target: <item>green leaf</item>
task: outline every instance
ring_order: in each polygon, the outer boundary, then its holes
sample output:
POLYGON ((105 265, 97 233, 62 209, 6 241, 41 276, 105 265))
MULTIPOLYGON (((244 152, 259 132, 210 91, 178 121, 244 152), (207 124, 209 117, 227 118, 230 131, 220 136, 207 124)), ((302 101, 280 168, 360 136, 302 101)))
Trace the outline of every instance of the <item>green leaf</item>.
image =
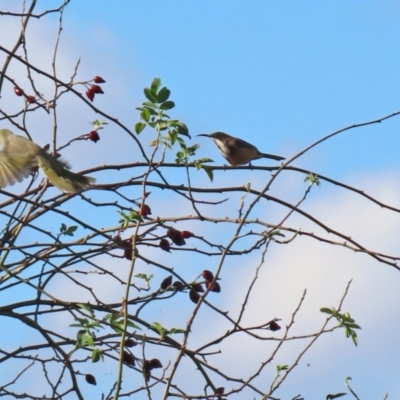
POLYGON ((95 363, 99 361, 101 359, 103 360, 104 358, 103 353, 100 349, 96 348, 94 348, 92 354, 92 362, 95 363))
POLYGON ((156 77, 157 78, 154 78, 151 84, 151 92, 157 95, 158 90, 161 85, 161 79, 156 77))
POLYGON ((160 109, 163 110, 167 110, 171 109, 175 107, 175 103, 172 101, 167 101, 163 102, 160 106, 160 109))
POLYGON ((139 122, 135 124, 135 131, 138 135, 139 134, 145 129, 146 125, 146 123, 139 122))
POLYGON ((185 334, 186 332, 186 330, 177 328, 171 328, 169 331, 170 334, 185 334))
POLYGON ((144 109, 148 110, 152 116, 156 116, 158 114, 156 110, 153 107, 145 106, 144 109))
POLYGON ((208 176, 211 182, 212 180, 213 182, 213 171, 211 167, 204 165, 202 167, 208 176))
POLYGON ((171 122, 170 120, 171 126, 175 127, 179 134, 190 137, 188 128, 187 127, 184 123, 178 120, 172 120, 171 122))
POLYGON ((141 113, 141 118, 147 122, 151 121, 150 120, 151 114, 148 108, 143 108, 142 112, 141 113))
POLYGON ((162 103, 169 99, 170 94, 170 90, 166 87, 163 87, 159 92, 157 95, 157 97, 158 103, 162 103))
POLYGON ((128 320, 127 322, 127 326, 132 327, 134 329, 138 330, 142 330, 140 326, 128 320))
POLYGON ((332 315, 336 313, 336 310, 328 308, 321 308, 320 311, 324 313, 326 313, 332 315))
POLYGON ((157 103, 157 99, 156 94, 153 93, 149 88, 145 88, 144 91, 144 93, 147 99, 154 103, 157 103))
MULTIPOLYGON (((148 101, 142 103, 143 105, 144 106, 148 108, 153 110, 156 113, 155 109, 157 109, 157 105, 155 103, 148 101)), ((141 108, 136 108, 141 110, 143 109, 141 108)))
POLYGON ((336 394, 329 394, 326 396, 326 400, 329 400, 341 397, 348 394, 344 393, 338 393, 336 394))
MULTIPOLYGON (((208 162, 213 162, 213 160, 209 158, 203 158, 195 160, 196 165, 197 164, 200 164, 208 162)), ((202 166, 198 167, 198 169, 202 168, 200 167, 202 166)))
POLYGON ((95 316, 95 315, 90 305, 89 304, 79 303, 78 302, 78 307, 79 307, 87 311, 91 316, 93 319, 95 316))
POLYGON ((287 365, 278 365, 276 366, 277 372, 278 373, 282 371, 288 370, 289 368, 289 366, 287 365))

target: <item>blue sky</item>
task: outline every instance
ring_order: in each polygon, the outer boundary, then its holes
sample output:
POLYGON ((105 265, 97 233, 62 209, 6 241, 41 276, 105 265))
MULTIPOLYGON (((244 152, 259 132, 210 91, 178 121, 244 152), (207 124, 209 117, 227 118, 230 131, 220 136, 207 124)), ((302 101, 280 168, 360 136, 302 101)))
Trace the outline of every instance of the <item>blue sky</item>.
MULTIPOLYGON (((221 130, 254 143, 263 152, 277 154, 290 158, 315 141, 340 128, 376 119, 400 110, 400 23, 400 1, 257 1, 190 1, 186 0, 141 2, 124 0, 116 1, 73 1, 66 9, 59 61, 64 78, 68 78, 74 61, 81 56, 80 78, 87 79, 97 74, 106 78, 105 95, 96 97, 96 104, 131 127, 137 120, 136 108, 143 100, 143 89, 158 75, 170 89, 176 105, 172 115, 184 121, 193 135, 221 130)), ((400 395, 398 380, 398 318, 400 297, 396 293, 400 279, 399 272, 360 255, 337 248, 330 250, 301 238, 297 243, 272 250, 271 263, 279 266, 264 279, 274 282, 268 306, 288 317, 305 287, 309 290, 310 300, 299 324, 305 321, 312 324, 319 307, 336 305, 348 280, 354 278, 347 308, 364 329, 360 333, 360 345, 356 349, 341 333, 326 337, 307 359, 311 366, 301 365, 278 394, 284 399, 301 393, 307 400, 346 390, 343 383, 346 376, 352 376, 355 389, 362 398, 382 398, 387 391, 394 399, 400 395)), ((382 123, 345 132, 315 148, 296 161, 295 165, 352 185, 396 207, 400 198, 399 177, 400 116, 382 123)), ((313 191, 304 208, 376 250, 398 254, 399 218, 323 182, 322 187, 313 191)), ((130 159, 138 154, 123 145, 123 133, 110 125, 104 131, 93 156, 108 164, 130 159)), ((95 116, 82 113, 75 108, 60 115, 60 130, 72 135, 84 133, 95 116)), ((302 175, 287 173, 274 190, 294 203, 304 188, 302 175)), ((224 162, 213 143, 205 138, 193 138, 194 142, 202 144, 198 155, 212 157, 218 165, 224 162)), ((232 278, 232 291, 225 294, 226 307, 243 277, 242 263, 232 262, 233 277, 227 274, 224 279, 232 278)), ((33 22, 35 35, 45 43, 36 56, 41 58, 52 39, 43 34, 57 25, 38 28, 44 20, 33 22)), ((239 185, 248 182, 249 173, 238 173, 232 177, 222 173, 215 177, 215 186, 229 182, 239 185)), ((71 152, 68 157, 76 167, 93 167, 92 157, 77 157, 71 152)), ((316 229, 295 216, 290 225, 312 230, 316 229)), ((254 174, 255 185, 263 184, 263 176, 254 174)), ((292 356, 288 350, 279 362, 284 363, 292 356)), ((54 2, 42 0, 43 8, 54 2)))

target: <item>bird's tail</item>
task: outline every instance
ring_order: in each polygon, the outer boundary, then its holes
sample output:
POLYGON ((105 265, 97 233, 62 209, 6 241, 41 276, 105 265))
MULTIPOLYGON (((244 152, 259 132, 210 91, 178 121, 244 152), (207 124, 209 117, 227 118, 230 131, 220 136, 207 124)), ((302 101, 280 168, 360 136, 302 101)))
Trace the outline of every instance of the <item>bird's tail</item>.
POLYGON ((260 156, 264 158, 267 158, 276 160, 278 161, 283 160, 286 158, 279 156, 273 155, 262 153, 260 153, 260 156))
POLYGON ((74 173, 68 170, 68 164, 64 161, 56 159, 47 153, 44 153, 45 155, 39 158, 39 165, 42 169, 52 184, 65 192, 76 193, 85 190, 95 182, 95 178, 85 176, 80 174, 74 173))

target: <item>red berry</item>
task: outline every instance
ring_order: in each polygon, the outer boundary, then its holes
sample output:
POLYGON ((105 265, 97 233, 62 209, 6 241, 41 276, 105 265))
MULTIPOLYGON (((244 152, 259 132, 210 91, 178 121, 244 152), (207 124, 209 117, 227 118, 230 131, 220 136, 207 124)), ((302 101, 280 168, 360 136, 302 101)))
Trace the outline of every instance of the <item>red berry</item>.
POLYGON ((172 240, 172 242, 178 246, 181 246, 185 244, 186 243, 182 235, 181 231, 177 230, 173 228, 169 228, 167 232, 167 236, 172 240))
POLYGON ((208 270, 204 270, 202 273, 203 278, 207 281, 209 282, 213 280, 214 278, 213 274, 212 272, 208 270))
POLYGON ((204 292, 204 291, 203 287, 201 283, 193 283, 192 285, 191 283, 192 290, 193 288, 196 292, 201 293, 199 292, 204 292))
POLYGON ((212 283, 208 281, 206 283, 207 289, 208 287, 210 291, 217 292, 219 293, 221 290, 221 288, 218 282, 216 282, 216 281, 212 283))
POLYGON ((95 95, 94 91, 90 90, 92 89, 87 89, 86 92, 86 96, 87 96, 89 100, 93 102, 95 95))
POLYGON ((184 284, 183 283, 179 281, 175 281, 172 286, 173 286, 175 290, 182 290, 184 286, 184 284))
POLYGON ((128 248, 124 250, 124 257, 129 260, 132 260, 132 251, 131 247, 129 250, 128 248))
POLYGON ((17 96, 21 96, 24 95, 24 91, 18 87, 14 87, 14 91, 17 96))
POLYGON ((172 275, 169 276, 163 280, 160 286, 161 289, 165 290, 169 287, 171 286, 172 282, 172 275))
POLYGON ((192 232, 184 230, 184 231, 181 232, 183 238, 186 239, 194 236, 194 234, 192 232))
POLYGON ((97 385, 96 380, 94 376, 90 374, 86 374, 85 378, 87 383, 94 385, 97 385))
POLYGON ((163 238, 164 239, 161 239, 159 244, 160 248, 164 250, 165 251, 169 252, 170 250, 170 245, 169 241, 163 238))
POLYGON ((225 391, 224 387, 220 387, 216 389, 215 390, 215 395, 219 395, 220 396, 224 394, 224 389, 225 391))
POLYGON ((135 359, 134 355, 125 351, 123 353, 123 360, 126 364, 135 366, 135 359))
POLYGON ((269 323, 269 329, 272 331, 276 331, 281 329, 280 325, 278 324, 276 323, 278 322, 273 321, 269 323))
POLYGON ((95 83, 104 83, 106 82, 103 78, 99 76, 95 76, 93 80, 95 83))
POLYGON ((189 297, 192 302, 196 304, 197 304, 200 299, 200 295, 195 290, 191 289, 190 289, 189 293, 189 297))
POLYGON ((35 103, 36 101, 34 96, 30 95, 26 96, 26 98, 27 102, 31 103, 35 103))
POLYGON ((137 345, 137 342, 135 340, 131 339, 126 339, 125 342, 125 347, 133 347, 137 345))
POLYGON ((162 367, 162 366, 161 362, 157 359, 153 358, 155 359, 151 359, 150 362, 151 369, 163 368, 162 367))
POLYGON ((151 210, 149 206, 145 204, 143 204, 140 209, 139 211, 139 215, 143 215, 141 216, 146 217, 149 215, 151 215, 151 210))
POLYGON ((97 85, 92 85, 90 89, 92 91, 97 94, 104 94, 104 93, 101 87, 97 85))
POLYGON ((91 131, 89 134, 89 140, 90 140, 96 143, 99 139, 100 141, 100 137, 97 131, 91 131))

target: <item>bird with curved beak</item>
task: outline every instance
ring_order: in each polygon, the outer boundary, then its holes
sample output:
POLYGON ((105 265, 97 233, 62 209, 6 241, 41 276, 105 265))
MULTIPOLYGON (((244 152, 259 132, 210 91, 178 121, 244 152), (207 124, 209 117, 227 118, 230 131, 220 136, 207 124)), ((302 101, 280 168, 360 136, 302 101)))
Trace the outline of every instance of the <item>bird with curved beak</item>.
POLYGON ((203 136, 211 138, 215 142, 224 158, 233 166, 243 165, 260 158, 267 158, 279 161, 286 159, 283 157, 262 153, 253 145, 239 138, 234 137, 222 132, 216 132, 209 134, 201 134, 196 136, 203 136))
POLYGON ((0 129, 0 143, 3 147, 0 151, 0 186, 1 188, 21 181, 32 173, 39 166, 53 185, 65 192, 76 193, 86 189, 96 182, 94 178, 75 173, 68 170, 69 166, 67 162, 55 158, 39 146, 23 136, 16 135, 7 129, 0 129))

